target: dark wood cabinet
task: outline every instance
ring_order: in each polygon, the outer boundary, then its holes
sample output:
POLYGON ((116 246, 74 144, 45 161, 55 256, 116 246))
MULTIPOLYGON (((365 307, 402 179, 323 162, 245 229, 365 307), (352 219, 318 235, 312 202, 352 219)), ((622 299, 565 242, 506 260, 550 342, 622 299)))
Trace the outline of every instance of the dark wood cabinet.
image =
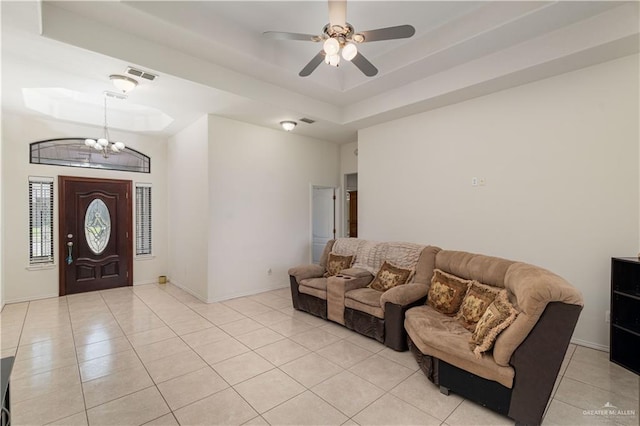
POLYGON ((640 375, 640 261, 636 258, 612 258, 611 275, 611 300, 610 357, 611 361, 635 373, 640 375))

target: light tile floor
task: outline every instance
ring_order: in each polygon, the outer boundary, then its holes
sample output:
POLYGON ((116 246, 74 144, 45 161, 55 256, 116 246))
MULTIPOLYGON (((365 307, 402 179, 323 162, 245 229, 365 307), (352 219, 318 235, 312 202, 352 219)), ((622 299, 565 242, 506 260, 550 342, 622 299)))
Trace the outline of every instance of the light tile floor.
MULTIPOLYGON (((505 425, 514 422, 455 395, 444 396, 419 370, 410 352, 399 353, 345 328, 292 309, 288 288, 207 305, 171 284, 138 286, 7 305, 1 315, 1 356, 16 355, 11 384, 13 424, 116 425, 271 424, 340 424, 505 425)), ((591 424, 638 425, 640 378, 609 362, 607 353, 570 345, 543 424, 576 425, 591 424), (607 405, 615 405, 620 412, 607 417, 596 413, 607 405)))

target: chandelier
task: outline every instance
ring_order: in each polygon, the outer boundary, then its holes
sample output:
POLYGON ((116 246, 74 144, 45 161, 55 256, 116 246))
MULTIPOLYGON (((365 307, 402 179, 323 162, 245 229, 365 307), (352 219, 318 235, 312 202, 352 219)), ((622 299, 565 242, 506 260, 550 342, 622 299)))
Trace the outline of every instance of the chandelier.
POLYGON ((99 151, 104 158, 108 158, 110 154, 114 153, 118 153, 126 148, 124 142, 114 142, 110 141, 107 124, 107 98, 105 94, 104 101, 104 135, 102 138, 94 139, 85 139, 85 145, 98 151, 99 151))

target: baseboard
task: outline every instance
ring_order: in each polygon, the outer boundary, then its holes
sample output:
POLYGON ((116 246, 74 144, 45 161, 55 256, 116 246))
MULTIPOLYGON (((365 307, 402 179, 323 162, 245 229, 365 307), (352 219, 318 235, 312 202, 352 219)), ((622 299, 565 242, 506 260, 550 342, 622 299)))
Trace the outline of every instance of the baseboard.
POLYGON ((209 303, 206 298, 205 298, 198 294, 194 292, 189 288, 181 284, 180 283, 169 278, 167 278, 167 283, 170 283, 183 290, 196 298, 204 303, 209 303))
POLYGON ((573 339, 572 338, 571 343, 581 346, 586 347, 597 350, 607 352, 611 351, 608 345, 603 345, 578 339, 573 339))
POLYGON ((26 302, 44 299, 55 298, 61 297, 57 294, 52 294, 54 295, 49 295, 37 296, 28 298, 24 298, 12 299, 6 301, 6 304, 10 304, 26 302))
POLYGON ((277 290, 285 288, 289 288, 286 284, 285 286, 275 287, 265 287, 256 289, 249 291, 231 294, 215 298, 208 303, 212 303, 224 301, 240 297, 251 296, 261 293, 269 291, 277 290))
POLYGON ((151 280, 134 282, 133 285, 134 286, 144 285, 153 284, 158 284, 158 280, 157 279, 155 280, 151 280))

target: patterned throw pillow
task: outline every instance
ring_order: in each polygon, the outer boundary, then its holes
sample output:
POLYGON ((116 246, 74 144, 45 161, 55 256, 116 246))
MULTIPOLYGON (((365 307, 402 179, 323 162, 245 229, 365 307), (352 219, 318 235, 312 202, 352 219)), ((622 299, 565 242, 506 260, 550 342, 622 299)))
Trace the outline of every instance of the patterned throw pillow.
POLYGON ((367 287, 383 292, 393 287, 407 283, 413 274, 413 270, 400 268, 393 265, 386 261, 385 261, 372 282, 367 287))
POLYGON ((439 269, 436 269, 432 278, 428 294, 427 304, 439 312, 451 316, 455 315, 458 311, 469 286, 471 281, 449 274, 439 269))
POLYGON ((482 284, 473 280, 463 300, 458 313, 455 318, 460 320, 463 326, 470 331, 474 331, 477 323, 480 319, 488 307, 494 300, 501 290, 498 288, 482 284))
POLYGON ((469 343, 470 347, 477 358, 480 358, 482 353, 487 351, 492 348, 495 341, 501 332, 514 322, 518 313, 508 299, 506 290, 501 290, 495 299, 489 306, 484 313, 477 324, 469 343))
POLYGON ((326 268, 326 272, 323 277, 335 276, 336 275, 343 270, 350 268, 353 262, 354 256, 348 256, 338 255, 333 252, 329 253, 326 268))

